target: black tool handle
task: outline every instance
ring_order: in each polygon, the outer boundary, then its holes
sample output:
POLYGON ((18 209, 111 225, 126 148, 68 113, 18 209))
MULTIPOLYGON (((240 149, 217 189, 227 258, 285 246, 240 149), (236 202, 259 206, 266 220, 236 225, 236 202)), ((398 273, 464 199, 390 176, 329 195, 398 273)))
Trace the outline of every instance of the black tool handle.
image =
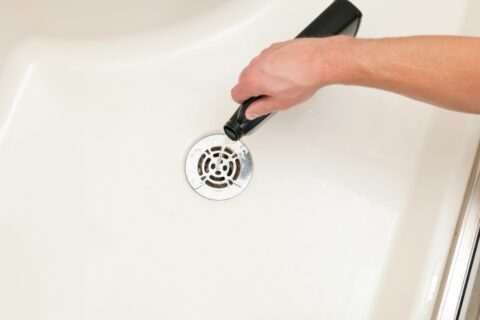
MULTIPOLYGON (((336 0, 328 7, 295 38, 327 37, 341 34, 346 35, 355 36, 359 29, 362 16, 360 10, 347 0, 336 0)), ((236 141, 251 131, 267 118, 270 114, 265 115, 249 121, 245 116, 245 112, 252 103, 263 97, 263 96, 249 98, 241 105, 227 122, 224 127, 225 134, 231 139, 236 141)))

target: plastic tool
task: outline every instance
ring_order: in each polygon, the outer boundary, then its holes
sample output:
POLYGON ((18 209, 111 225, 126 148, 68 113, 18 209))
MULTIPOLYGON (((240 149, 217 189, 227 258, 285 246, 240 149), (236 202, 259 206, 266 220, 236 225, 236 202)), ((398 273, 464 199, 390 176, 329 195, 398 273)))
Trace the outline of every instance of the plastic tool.
MULTIPOLYGON (((336 0, 328 7, 309 25, 295 38, 327 37, 337 35, 346 35, 355 36, 360 26, 362 15, 360 10, 347 0, 336 0)), ((245 115, 247 108, 254 102, 263 97, 259 96, 257 97, 251 97, 242 104, 238 108, 224 126, 224 132, 230 139, 236 141, 248 134, 255 128, 273 114, 261 116, 253 120, 248 120, 245 115)))

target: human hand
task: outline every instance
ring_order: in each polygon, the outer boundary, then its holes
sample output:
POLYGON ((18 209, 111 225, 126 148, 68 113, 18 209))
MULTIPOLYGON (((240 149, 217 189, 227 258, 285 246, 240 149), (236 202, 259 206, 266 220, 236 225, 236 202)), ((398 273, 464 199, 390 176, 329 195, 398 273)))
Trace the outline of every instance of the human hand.
POLYGON ((310 98, 319 88, 337 81, 342 68, 338 62, 338 54, 340 49, 344 49, 346 43, 354 39, 346 36, 338 36, 326 38, 303 38, 274 44, 261 52, 259 56, 255 57, 240 75, 238 84, 231 91, 232 97, 236 102, 242 103, 250 97, 265 96, 255 102, 247 109, 246 116, 251 120, 262 115, 281 110, 287 109, 310 98))

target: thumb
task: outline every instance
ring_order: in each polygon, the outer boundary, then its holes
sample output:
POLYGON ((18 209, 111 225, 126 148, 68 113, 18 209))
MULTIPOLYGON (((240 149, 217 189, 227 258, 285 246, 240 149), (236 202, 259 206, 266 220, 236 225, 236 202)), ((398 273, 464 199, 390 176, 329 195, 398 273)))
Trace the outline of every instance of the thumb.
POLYGON ((260 99, 256 101, 249 106, 246 111, 246 118, 249 120, 253 120, 256 118, 281 109, 281 103, 273 97, 268 97, 268 96, 260 99))

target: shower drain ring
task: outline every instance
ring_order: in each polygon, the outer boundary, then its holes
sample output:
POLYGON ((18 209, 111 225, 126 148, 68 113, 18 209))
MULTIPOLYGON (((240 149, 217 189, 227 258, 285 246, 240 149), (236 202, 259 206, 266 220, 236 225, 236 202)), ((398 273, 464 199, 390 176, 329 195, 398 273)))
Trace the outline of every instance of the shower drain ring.
POLYGON ((249 182, 253 172, 253 165, 251 155, 245 145, 238 141, 233 141, 224 135, 211 135, 200 140, 192 147, 187 157, 185 167, 187 179, 192 188, 199 194, 204 197, 213 200, 225 200, 236 196, 246 187, 249 182))

